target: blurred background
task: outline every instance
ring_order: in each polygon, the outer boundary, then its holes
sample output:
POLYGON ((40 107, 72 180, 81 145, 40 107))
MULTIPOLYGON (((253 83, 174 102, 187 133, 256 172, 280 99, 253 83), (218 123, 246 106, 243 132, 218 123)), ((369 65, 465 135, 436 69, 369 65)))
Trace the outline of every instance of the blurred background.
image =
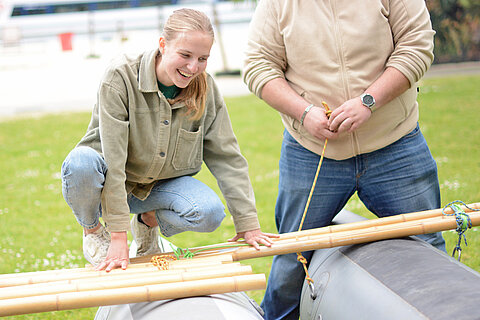
MULTIPOLYGON (((155 47, 166 17, 175 9, 181 7, 192 7, 206 12, 214 23, 217 37, 207 71, 213 74, 228 75, 238 75, 241 68, 244 47, 246 43, 248 25, 255 8, 256 0, 234 1, 206 0, 0 0, 0 118, 39 112, 75 111, 90 110, 94 102, 98 83, 105 67, 112 57, 124 53, 136 53, 155 47)), ((480 60, 480 2, 476 0, 427 0, 434 28, 437 32, 435 40, 435 64, 480 60)), ((227 77, 218 83, 226 96, 248 94, 247 90, 239 78, 233 79, 227 77)), ((472 64, 463 68, 471 68, 472 64)))
POLYGON ((227 76, 221 84, 222 92, 228 95, 248 94, 247 90, 238 77, 241 68, 243 48, 246 42, 248 25, 256 4, 250 1, 132 0, 0 0, 0 117, 10 117, 29 113, 91 110, 95 101, 97 86, 108 62, 114 57, 124 53, 136 54, 158 46, 158 40, 165 20, 173 10, 182 7, 192 7, 208 14, 215 26, 216 38, 211 54, 207 71, 214 75, 219 74, 227 76), (234 83, 228 76, 236 76, 234 83))
MULTIPOLYGON (((238 75, 241 68, 247 36, 248 25, 255 8, 256 0, 234 1, 206 0, 0 0, 0 117, 10 117, 23 114, 50 111, 73 111, 90 110, 95 100, 97 86, 104 69, 111 58, 122 53, 136 53, 155 47, 166 17, 175 9, 181 7, 192 7, 206 12, 214 22, 217 40, 213 48, 208 70, 211 74, 228 75, 238 75)), ((435 40, 435 64, 480 60, 480 2, 476 0, 427 0, 434 28, 437 32, 435 40)), ((218 83, 226 96, 247 94, 248 92, 239 77, 233 80, 228 77, 218 83)))

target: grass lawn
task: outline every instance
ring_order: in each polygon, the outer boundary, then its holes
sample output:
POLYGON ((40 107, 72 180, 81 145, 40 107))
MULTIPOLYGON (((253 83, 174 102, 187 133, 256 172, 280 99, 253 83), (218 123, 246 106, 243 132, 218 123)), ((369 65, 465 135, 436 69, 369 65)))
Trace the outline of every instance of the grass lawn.
MULTIPOLYGON (((76 113, 16 119, 0 122, 0 171, 2 175, 0 188, 0 274, 65 268, 82 267, 85 263, 82 252, 82 232, 61 195, 60 167, 66 155, 83 135, 89 122, 90 113, 76 113)), ((443 205, 457 199, 470 203, 480 201, 480 137, 478 112, 480 76, 423 79, 419 96, 421 114, 420 125, 438 165, 443 205)), ((233 125, 243 153, 249 161, 251 179, 254 187, 259 215, 263 231, 276 232, 274 221, 274 209, 277 190, 279 153, 283 128, 278 114, 253 95, 226 99, 233 125)), ((219 229, 210 234, 186 233, 169 238, 175 245, 186 248, 223 242, 234 235, 233 223, 228 217, 219 229)), ((468 247, 463 246, 462 262, 480 272, 480 228, 473 228, 467 232, 468 247)), ((93 319, 96 308, 36 314, 4 318, 17 319, 93 319)), ((242 263, 252 265, 254 272, 268 274, 272 257, 249 260, 242 263)), ((355 195, 346 206, 348 210, 371 217, 355 195)), ((196 176, 218 192, 216 182, 205 168, 196 176)), ((457 239, 456 233, 449 231, 443 233, 447 241, 447 249, 450 254, 457 239)), ((258 302, 262 300, 263 291, 248 292, 258 302)))

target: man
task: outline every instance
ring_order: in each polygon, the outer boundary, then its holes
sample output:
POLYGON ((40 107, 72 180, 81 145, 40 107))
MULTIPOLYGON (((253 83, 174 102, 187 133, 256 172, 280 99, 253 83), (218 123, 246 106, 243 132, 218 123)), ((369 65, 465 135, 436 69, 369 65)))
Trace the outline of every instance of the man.
MULTIPOLYGON (((436 164, 418 126, 417 82, 424 74, 433 60, 433 32, 424 0, 377 0, 366 3, 362 0, 316 1, 281 0, 261 0, 251 21, 244 73, 244 80, 250 90, 280 112, 285 128, 280 160, 279 190, 275 212, 278 231, 282 233, 297 231, 324 145, 328 141, 323 162, 303 229, 327 226, 355 192, 370 211, 380 217, 403 213, 439 208, 441 204, 436 164), (324 100, 333 111, 328 119, 322 104, 324 100)), ((300 294, 304 276, 301 264, 297 262, 295 254, 275 256, 263 304, 266 319, 298 319, 300 294)), ((445 244, 441 234, 429 234, 422 238, 444 251, 445 244)), ((312 252, 303 254, 308 260, 312 252)))

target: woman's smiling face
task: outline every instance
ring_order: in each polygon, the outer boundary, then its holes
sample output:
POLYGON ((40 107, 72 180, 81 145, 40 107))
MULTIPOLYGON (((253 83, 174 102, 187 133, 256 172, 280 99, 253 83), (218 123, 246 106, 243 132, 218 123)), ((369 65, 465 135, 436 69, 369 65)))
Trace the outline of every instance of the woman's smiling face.
POLYGON ((175 85, 180 88, 185 88, 190 82, 194 78, 202 73, 207 68, 207 62, 213 42, 213 38, 205 32, 199 31, 187 31, 179 34, 174 40, 167 41, 162 36, 159 41, 161 56, 157 61, 157 65, 156 70, 157 78, 163 85, 168 86, 175 85))

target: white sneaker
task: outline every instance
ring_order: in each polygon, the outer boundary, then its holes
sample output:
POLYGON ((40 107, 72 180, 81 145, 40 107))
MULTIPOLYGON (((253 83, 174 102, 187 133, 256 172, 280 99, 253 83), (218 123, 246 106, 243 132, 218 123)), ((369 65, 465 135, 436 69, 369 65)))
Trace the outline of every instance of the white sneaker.
POLYGON ((83 252, 86 260, 94 266, 96 266, 105 260, 110 244, 110 235, 100 223, 100 228, 93 233, 87 234, 83 236, 83 252))
POLYGON ((142 256, 161 253, 162 251, 159 246, 158 241, 159 236, 158 231, 158 227, 149 227, 144 224, 139 222, 136 213, 131 220, 131 228, 132 234, 137 246, 136 256, 142 256))

